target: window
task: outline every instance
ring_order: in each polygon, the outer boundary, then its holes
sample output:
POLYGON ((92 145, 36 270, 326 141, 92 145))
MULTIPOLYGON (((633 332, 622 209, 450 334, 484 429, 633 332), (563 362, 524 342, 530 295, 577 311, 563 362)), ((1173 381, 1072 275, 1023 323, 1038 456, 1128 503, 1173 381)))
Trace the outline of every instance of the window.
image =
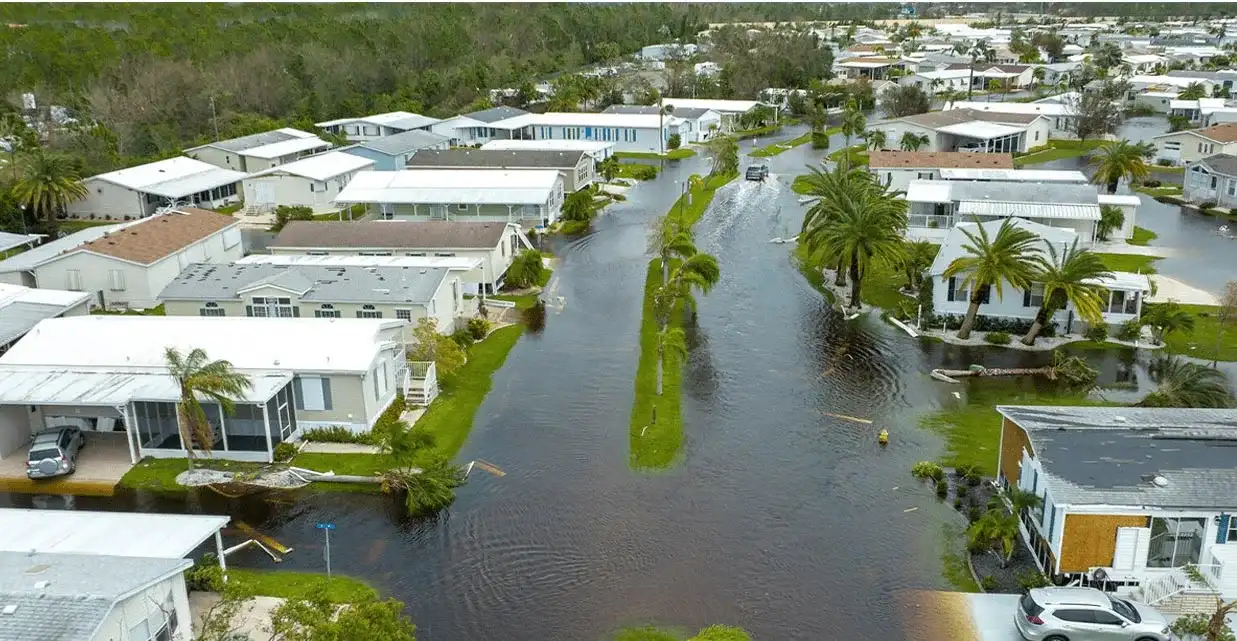
POLYGON ((412 321, 412 311, 409 309, 396 309, 395 314, 397 319, 407 321, 412 321))
POLYGON ((1037 309, 1043 306, 1045 286, 1041 283, 1033 283, 1024 293, 1023 306, 1037 309))
POLYGON ((1097 624, 1103 625, 1120 626, 1124 624, 1124 620, 1111 613, 1101 610, 1096 610, 1091 612, 1094 620, 1093 622, 1097 624))
POLYGON ((76 291, 81 291, 82 287, 80 270, 71 269, 65 271, 66 279, 66 289, 76 291))
POLYGON ((315 318, 340 318, 341 314, 340 310, 334 309, 333 305, 329 304, 323 304, 320 308, 315 310, 315 318))
POLYGON ((362 306, 362 309, 358 310, 356 313, 357 318, 368 319, 380 319, 383 317, 381 311, 376 310, 374 305, 367 304, 362 306))
POLYGON ((212 301, 213 302, 206 302, 202 308, 199 311, 200 316, 207 317, 223 317, 226 315, 224 309, 219 307, 217 303, 212 301))
POLYGON ((1206 518, 1152 518, 1147 564, 1148 568, 1168 568, 1179 567, 1189 564, 1197 564, 1200 558, 1206 526, 1206 518))
MULTIPOLYGON (((917 172, 917 179, 924 180, 929 180, 933 179, 933 172, 929 171, 930 172, 917 172)), ((892 173, 891 172, 887 174, 887 180, 891 181, 892 177, 892 173)))
POLYGON ((297 410, 316 411, 324 411, 333 409, 330 379, 325 377, 317 376, 298 376, 293 387, 294 395, 294 405, 297 410))
POLYGON ((1228 515, 1228 527, 1226 539, 1226 542, 1237 543, 1237 519, 1232 515, 1228 515))
POLYGON ((109 289, 112 291, 125 291, 125 279, 123 271, 119 270, 109 270, 109 289))
POLYGON ((422 257, 427 256, 427 252, 408 252, 404 254, 407 256, 416 257, 422 257))
POLYGON ((964 287, 957 277, 951 277, 948 282, 947 301, 956 301, 965 302, 969 301, 969 288, 964 287))
POLYGON ((1090 610, 1072 609, 1057 609, 1051 615, 1061 620, 1079 623, 1093 623, 1094 619, 1090 610))
POLYGON ((388 251, 382 252, 376 252, 370 251, 372 252, 358 252, 358 256, 392 256, 392 252, 388 251))
POLYGON ((385 361, 379 364, 375 369, 375 386, 376 394, 375 399, 380 400, 387 390, 387 366, 385 361))
POLYGON ((1168 141, 1164 143, 1164 147, 1166 150, 1179 151, 1181 148, 1181 143, 1178 141, 1168 141))
POLYGON ((1227 183, 1227 192, 1229 196, 1237 195, 1237 180, 1230 179, 1226 181, 1227 183))
POLYGON ((246 315, 250 317, 269 317, 290 318, 299 316, 299 309, 291 304, 291 299, 286 297, 252 297, 251 304, 246 307, 246 315))
POLYGON ((151 637, 151 632, 149 623, 146 619, 129 628, 129 641, 149 641, 151 637))
POLYGON ((455 257, 457 253, 451 252, 435 252, 435 257, 455 257))
POLYGON ((461 203, 456 205, 456 209, 459 211, 463 211, 467 210, 468 206, 469 205, 461 203))

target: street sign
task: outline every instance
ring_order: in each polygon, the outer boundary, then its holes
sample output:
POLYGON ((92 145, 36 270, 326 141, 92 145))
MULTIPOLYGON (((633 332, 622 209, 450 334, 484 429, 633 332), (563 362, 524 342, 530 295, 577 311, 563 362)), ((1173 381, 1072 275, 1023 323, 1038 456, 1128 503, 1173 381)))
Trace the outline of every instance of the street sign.
POLYGON ((334 530, 336 527, 334 523, 328 522, 319 522, 315 524, 316 529, 325 530, 334 530))
POLYGON ((324 554, 324 558, 326 565, 327 580, 330 581, 331 575, 330 548, 330 531, 334 530, 336 526, 333 522, 317 522, 314 528, 324 531, 325 541, 324 554))

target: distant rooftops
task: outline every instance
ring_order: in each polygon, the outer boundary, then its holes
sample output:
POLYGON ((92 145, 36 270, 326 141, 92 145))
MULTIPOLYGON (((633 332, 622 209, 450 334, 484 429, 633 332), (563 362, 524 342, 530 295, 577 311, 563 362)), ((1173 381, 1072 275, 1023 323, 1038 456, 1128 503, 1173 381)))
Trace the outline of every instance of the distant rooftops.
MULTIPOLYGON (((604 113, 627 114, 638 114, 655 115, 659 113, 660 108, 655 105, 611 105, 602 111, 604 113)), ((698 118, 713 110, 707 108, 699 107, 690 108, 688 107, 679 107, 672 110, 673 117, 693 120, 698 118)))
POLYGON ((232 217, 205 210, 193 208, 182 208, 113 227, 97 238, 83 242, 79 247, 83 250, 141 264, 151 264, 228 227, 237 225, 238 221, 232 217))
POLYGON ((292 128, 282 128, 274 130, 210 143, 186 150, 187 153, 207 147, 212 147, 246 156, 261 158, 275 158, 308 150, 330 148, 330 143, 322 140, 313 134, 292 128))
POLYGON ((374 165, 374 161, 370 159, 340 151, 333 151, 307 157, 251 174, 250 178, 274 174, 287 174, 302 177, 321 182, 340 176, 370 168, 374 165))
POLYGON ((983 122, 1022 125, 1029 124, 1041 116, 1032 114, 1017 114, 982 111, 971 109, 954 109, 949 111, 929 112, 890 120, 908 122, 932 129, 937 129, 955 125, 978 121, 983 122))
POLYGON ((323 122, 315 123, 317 127, 324 128, 359 122, 365 124, 388 127, 403 130, 417 129, 429 126, 441 121, 438 119, 404 111, 396 111, 366 116, 341 118, 323 122))
POLYGON ((177 157, 97 175, 85 180, 103 180, 136 191, 172 199, 179 198, 225 185, 237 183, 246 176, 243 172, 225 169, 188 157, 177 157))
POLYGON ((514 107, 506 106, 498 106, 487 109, 463 114, 463 116, 484 123, 491 123, 502 120, 528 114, 529 112, 514 107))
POLYGON ((977 168, 1014 169, 1012 154, 988 153, 897 151, 888 150, 870 151, 869 158, 869 166, 873 168, 977 168))
POLYGON ((466 204, 541 205, 546 203, 561 180, 558 171, 546 169, 501 170, 477 169, 456 169, 448 170, 411 169, 396 171, 360 171, 336 197, 336 203, 439 204, 466 204))
POLYGON ((382 153, 390 155, 398 155, 419 150, 438 145, 442 145, 450 140, 445 136, 423 130, 410 130, 396 134, 358 143, 354 146, 373 150, 382 153))

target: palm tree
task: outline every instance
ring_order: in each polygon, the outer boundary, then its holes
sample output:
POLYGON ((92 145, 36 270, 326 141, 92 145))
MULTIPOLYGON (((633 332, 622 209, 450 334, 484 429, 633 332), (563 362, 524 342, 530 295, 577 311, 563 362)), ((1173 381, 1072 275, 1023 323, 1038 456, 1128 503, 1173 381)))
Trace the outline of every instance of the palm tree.
POLYGON ((684 330, 678 327, 668 327, 661 328, 657 335, 658 370, 657 383, 657 395, 661 396, 663 392, 663 375, 667 353, 678 359, 685 359, 687 352, 686 338, 684 330))
POLYGON ((1005 284, 1019 290, 1027 290, 1036 271, 1035 251, 1033 245, 1040 240, 1034 233, 1013 224, 1010 219, 1005 219, 995 237, 990 237, 984 225, 976 222, 977 231, 961 228, 969 242, 963 246, 964 255, 954 260, 944 271, 943 277, 949 279, 961 274, 960 288, 970 288, 969 307, 957 337, 965 340, 969 337, 981 304, 988 298, 991 290, 995 288, 998 299, 1002 298, 1005 284))
MULTIPOLYGON (((672 114, 674 110, 673 105, 665 105, 664 102, 660 104, 658 112, 659 114, 659 130, 663 130, 665 117, 672 114)), ((666 153, 665 145, 666 141, 666 136, 660 136, 661 140, 661 152, 662 154, 666 153)))
POLYGON ((1171 300, 1165 303, 1148 305, 1142 316, 1142 321, 1151 326, 1153 338, 1157 344, 1163 344, 1165 338, 1172 333, 1178 331, 1189 333, 1194 330, 1194 316, 1181 307, 1179 303, 1171 300))
POLYGON ((194 444, 209 455, 215 440, 214 430, 208 419, 201 401, 207 400, 215 402, 225 414, 232 414, 234 407, 234 402, 253 386, 250 380, 245 374, 234 371, 230 362, 223 360, 210 361, 206 353, 197 347, 184 356, 176 347, 168 347, 165 351, 165 360, 170 376, 177 382, 181 398, 177 407, 180 434, 190 469, 194 468, 194 444))
POLYGON ((55 232, 57 215, 63 212, 69 204, 85 198, 88 192, 72 159, 64 155, 49 152, 37 147, 20 156, 20 176, 12 188, 13 194, 21 205, 28 207, 35 216, 43 219, 48 230, 55 232))
POLYGON ((675 259, 685 259, 697 253, 693 238, 689 232, 683 230, 676 224, 667 219, 656 221, 654 228, 654 232, 650 239, 650 251, 659 256, 662 270, 662 282, 664 283, 668 280, 671 261, 675 259))
POLYGON ((1106 185, 1107 193, 1114 194, 1120 181, 1124 178, 1132 183, 1147 177, 1150 170, 1144 159, 1142 148, 1125 140, 1101 144, 1096 154, 1092 156, 1090 162, 1099 166, 1091 181, 1098 185, 1106 185))
POLYGON ((384 473, 382 479, 382 489, 388 493, 403 492, 405 504, 409 514, 415 516, 431 514, 446 508, 456 499, 455 489, 466 483, 463 469, 452 463, 445 456, 435 455, 427 462, 420 465, 418 470, 409 467, 393 469, 384 473))
POLYGON ((694 315, 696 310, 696 302, 692 291, 697 291, 706 295, 720 279, 720 268, 717 260, 714 256, 704 253, 696 253, 676 264, 667 281, 661 288, 666 295, 666 299, 676 306, 679 302, 694 315))
MULTIPOLYGON (((974 76, 974 68, 979 59, 987 62, 991 62, 995 60, 995 51, 990 48, 984 40, 977 40, 972 47, 968 49, 963 45, 961 51, 969 55, 971 59, 967 95, 969 101, 973 94, 974 76)), ((955 51, 959 50, 959 46, 955 46, 955 51)))
POLYGON ((918 134, 908 131, 903 134, 900 140, 900 148, 905 151, 917 151, 925 145, 929 144, 930 140, 926 134, 918 134))
POLYGON ((911 290, 917 290, 921 284, 924 272, 929 268, 938 252, 938 246, 924 240, 910 241, 904 243, 901 258, 901 266, 907 278, 906 289, 911 290))
POLYGON ((887 136, 885 132, 881 130, 872 130, 865 132, 864 136, 866 143, 866 147, 871 150, 877 150, 885 148, 887 136))
POLYGON ((706 146, 712 151, 713 161, 709 176, 726 176, 737 173, 739 164, 738 157, 738 145, 732 137, 722 136, 711 139, 706 146))
POLYGON ((857 188, 835 205, 832 215, 806 230, 801 240, 805 243, 810 255, 817 260, 834 260, 844 262, 849 270, 851 289, 849 306, 854 309, 861 306, 861 290, 863 278, 873 264, 878 262, 888 265, 897 265, 901 258, 903 242, 902 233, 907 227, 907 201, 895 197, 871 181, 865 183, 856 183, 857 188))
POLYGON ((1033 279, 1043 286, 1043 301, 1029 330, 1022 340, 1024 345, 1033 345, 1038 335, 1057 312, 1068 304, 1072 304, 1082 318, 1091 325, 1102 322, 1103 301, 1101 297, 1105 290, 1096 282, 1113 276, 1099 256, 1085 249, 1080 249, 1076 238, 1072 245, 1065 248, 1059 255, 1055 245, 1047 242, 1048 257, 1038 256, 1039 268, 1033 279))
POLYGON ((1227 377, 1222 371, 1199 364, 1186 361, 1174 356, 1170 356, 1158 360, 1151 367, 1152 373, 1157 375, 1158 388, 1146 396, 1138 405, 1145 407, 1163 407, 1186 408, 1192 407, 1211 408, 1225 408, 1233 406, 1233 396, 1229 389, 1227 377))
POLYGON ((1096 233, 1099 240, 1108 240, 1110 234, 1113 230, 1122 228, 1124 221, 1124 215, 1121 209, 1113 205, 1103 205, 1100 207, 1101 213, 1101 217, 1096 229, 1096 233))
MULTIPOLYGON (((829 220, 837 216, 839 204, 845 201, 856 189, 867 189, 873 186, 873 175, 861 168, 853 168, 839 164, 831 172, 824 172, 815 167, 808 167, 807 177, 801 182, 807 187, 804 193, 809 196, 805 202, 808 206, 800 233, 800 243, 804 241, 809 230, 825 225, 829 220)), ((840 256, 834 265, 836 270, 834 285, 845 286, 846 282, 845 262, 840 256)))
POLYGON ((1177 94, 1177 98, 1181 100, 1196 100, 1207 97, 1206 88, 1201 82, 1191 82, 1177 94))
MULTIPOLYGON (((841 131, 845 138, 845 147, 850 150, 852 137, 859 135, 866 129, 866 119, 855 101, 852 100, 847 103, 840 126, 841 131)), ((843 156, 849 158, 849 151, 843 156)))
POLYGON ((1019 533, 1019 522, 1018 518, 1002 509, 989 509, 976 521, 969 527, 967 533, 971 545, 977 548, 996 548, 999 544, 1000 548, 1001 567, 1005 567, 1012 559, 1019 533))

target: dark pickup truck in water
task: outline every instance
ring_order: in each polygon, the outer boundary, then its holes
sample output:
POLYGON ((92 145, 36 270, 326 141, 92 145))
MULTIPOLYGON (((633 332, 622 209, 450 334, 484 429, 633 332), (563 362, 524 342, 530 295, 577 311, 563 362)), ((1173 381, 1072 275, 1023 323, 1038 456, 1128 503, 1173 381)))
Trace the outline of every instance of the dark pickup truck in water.
POLYGON ((762 181, 769 176, 769 169, 767 165, 752 165, 747 168, 745 176, 746 180, 751 181, 762 181))

